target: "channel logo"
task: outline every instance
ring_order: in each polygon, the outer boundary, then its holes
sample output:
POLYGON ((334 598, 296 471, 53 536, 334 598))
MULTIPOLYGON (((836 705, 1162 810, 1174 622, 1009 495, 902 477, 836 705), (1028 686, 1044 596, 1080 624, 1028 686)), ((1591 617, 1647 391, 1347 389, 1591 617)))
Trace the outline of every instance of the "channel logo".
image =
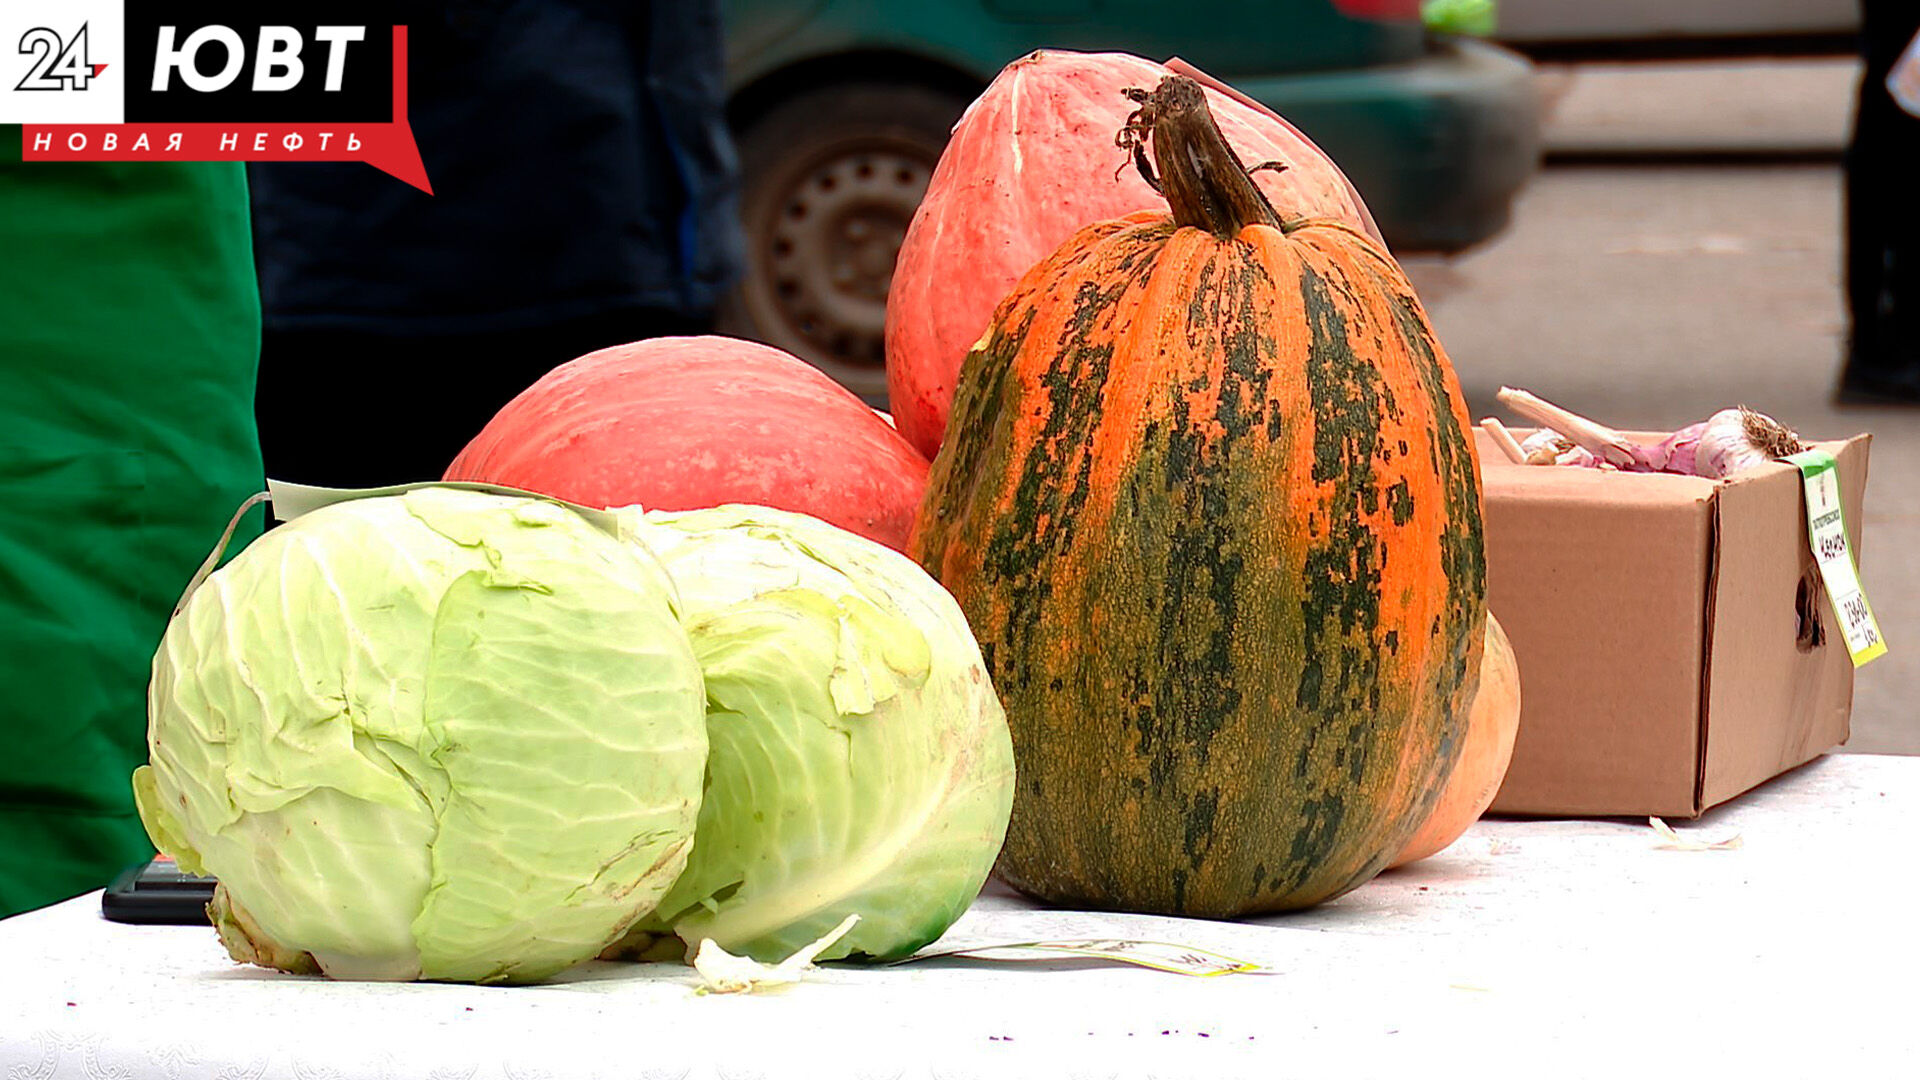
POLYGON ((0 5, 0 123, 20 124, 25 161, 176 160, 364 161, 424 191, 432 191, 406 116, 406 27, 381 22, 377 4, 317 3, 301 6, 224 2, 176 3, 163 0, 8 0, 0 5))
POLYGON ((21 91, 86 90, 92 78, 101 74, 107 65, 89 63, 87 46, 88 29, 83 23, 71 40, 63 41, 57 32, 45 27, 36 27, 21 37, 20 52, 34 56, 27 73, 14 88, 21 91))

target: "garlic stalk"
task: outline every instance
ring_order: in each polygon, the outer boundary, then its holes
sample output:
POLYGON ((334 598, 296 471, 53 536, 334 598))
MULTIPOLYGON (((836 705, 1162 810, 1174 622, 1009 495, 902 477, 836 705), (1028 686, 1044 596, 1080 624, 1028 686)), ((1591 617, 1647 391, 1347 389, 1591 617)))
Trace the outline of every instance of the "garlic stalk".
POLYGON ((1526 391, 1502 386, 1497 395, 1499 401, 1523 417, 1552 430, 1606 462, 1620 468, 1646 471, 1645 449, 1617 431, 1545 401, 1526 391))
POLYGON ((1479 424, 1489 435, 1495 444, 1510 461, 1517 464, 1528 463, 1524 451, 1507 428, 1497 418, 1485 418, 1479 424))

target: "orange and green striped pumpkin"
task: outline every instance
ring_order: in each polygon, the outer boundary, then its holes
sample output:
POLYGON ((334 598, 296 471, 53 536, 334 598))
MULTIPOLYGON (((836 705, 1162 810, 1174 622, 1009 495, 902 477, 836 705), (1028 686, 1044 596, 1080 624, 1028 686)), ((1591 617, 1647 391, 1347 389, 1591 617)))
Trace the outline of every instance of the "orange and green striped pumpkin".
POLYGON ((1197 85, 1174 76, 1149 95, 1123 143, 1150 142, 1173 215, 1138 214, 1085 228, 1017 283, 968 359, 908 549, 961 601, 1012 722, 1020 779, 999 873, 1017 888, 1055 903, 1216 917, 1308 906, 1355 888, 1383 869, 1435 806, 1460 748, 1480 666, 1486 603, 1477 463, 1458 382, 1410 285, 1382 247, 1346 223, 1280 218, 1214 128, 1197 85))

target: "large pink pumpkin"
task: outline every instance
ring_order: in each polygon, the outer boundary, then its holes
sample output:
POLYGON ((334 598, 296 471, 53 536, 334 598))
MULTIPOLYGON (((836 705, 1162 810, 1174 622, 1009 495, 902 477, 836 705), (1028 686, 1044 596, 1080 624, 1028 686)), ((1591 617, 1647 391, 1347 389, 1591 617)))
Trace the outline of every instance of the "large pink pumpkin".
POLYGON ((1166 205, 1118 149, 1114 138, 1135 106, 1122 92, 1127 88, 1153 89, 1173 69, 1209 85, 1210 110, 1246 165, 1279 160, 1287 169, 1257 173, 1255 178, 1284 218, 1311 217, 1344 220, 1377 237, 1377 230, 1355 190, 1329 158, 1284 119, 1176 60, 1172 68, 1129 54, 1038 51, 1010 64, 970 107, 955 128, 900 249, 888 296, 885 333, 889 405, 901 434, 930 459, 941 445, 957 375, 967 352, 983 333, 996 306, 1019 277, 1086 225, 1166 205))
POLYGON ((641 505, 650 509, 688 510, 730 503, 750 503, 808 514, 889 546, 902 548, 927 480, 928 462, 877 413, 810 364, 763 344, 722 337, 654 338, 599 351, 559 366, 506 405, 452 463, 444 479, 497 483, 592 506, 641 505))

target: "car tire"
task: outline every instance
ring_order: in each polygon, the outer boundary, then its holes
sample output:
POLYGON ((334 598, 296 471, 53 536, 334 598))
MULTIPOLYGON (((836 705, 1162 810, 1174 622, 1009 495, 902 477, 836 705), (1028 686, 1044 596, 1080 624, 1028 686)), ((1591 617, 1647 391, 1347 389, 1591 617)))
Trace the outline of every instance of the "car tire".
POLYGON ((745 125, 738 133, 746 252, 745 278, 718 312, 721 332, 772 344, 806 359, 874 406, 885 405, 884 328, 885 301, 898 249, 952 128, 968 103, 952 93, 910 84, 863 81, 819 88, 794 96, 745 125))

